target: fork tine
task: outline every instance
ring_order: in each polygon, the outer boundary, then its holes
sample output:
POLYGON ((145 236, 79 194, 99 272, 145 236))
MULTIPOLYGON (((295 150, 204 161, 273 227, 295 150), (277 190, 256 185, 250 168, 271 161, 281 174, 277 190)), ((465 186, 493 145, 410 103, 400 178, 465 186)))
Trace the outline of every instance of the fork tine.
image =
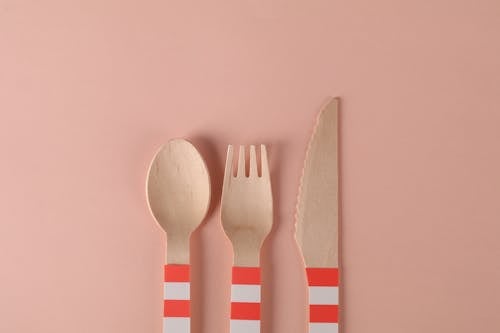
POLYGON ((245 146, 241 145, 239 148, 239 156, 237 170, 237 177, 245 177, 245 146))
POLYGON ((253 177, 258 176, 257 165, 256 154, 256 150, 255 145, 251 145, 250 147, 249 168, 249 177, 253 177))
POLYGON ((267 154, 267 150, 265 145, 263 144, 261 144, 261 177, 267 178, 270 179, 268 162, 267 154))
POLYGON ((232 145, 228 145, 227 150, 226 160, 224 176, 223 186, 227 186, 233 174, 233 147, 232 145))

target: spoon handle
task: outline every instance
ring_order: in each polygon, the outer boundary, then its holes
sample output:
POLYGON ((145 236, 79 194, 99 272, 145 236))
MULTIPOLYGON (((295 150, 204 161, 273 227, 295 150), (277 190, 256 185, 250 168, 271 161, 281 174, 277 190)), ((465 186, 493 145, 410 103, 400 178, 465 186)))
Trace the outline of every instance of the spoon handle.
POLYGON ((164 268, 164 310, 163 333, 190 333, 190 274, 189 265, 173 264, 167 264, 164 268))
POLYGON ((306 268, 309 290, 309 333, 335 333, 339 331, 338 327, 339 309, 339 272, 338 268, 313 268, 306 268))
POLYGON ((245 332, 246 333, 260 333, 260 321, 261 283, 259 267, 233 267, 232 274, 231 299, 231 312, 230 331, 233 333, 245 332))

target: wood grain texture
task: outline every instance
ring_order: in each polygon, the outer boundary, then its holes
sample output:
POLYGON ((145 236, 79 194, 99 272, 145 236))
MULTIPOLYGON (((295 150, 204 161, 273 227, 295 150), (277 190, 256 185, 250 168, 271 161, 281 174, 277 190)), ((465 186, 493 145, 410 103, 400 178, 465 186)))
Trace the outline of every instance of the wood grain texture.
POLYGON ((271 190, 271 184, 265 145, 261 145, 260 150, 261 171, 259 176, 257 156, 255 146, 250 146, 248 176, 245 171, 245 148, 240 146, 236 175, 233 174, 233 147, 228 145, 221 206, 221 217, 224 230, 232 243, 234 252, 234 265, 242 267, 259 267, 260 248, 264 239, 270 231, 273 220, 273 202, 271 190))
POLYGON ((205 216, 209 205, 211 195, 209 174, 205 162, 197 150, 190 142, 180 139, 170 141, 157 152, 149 170, 147 184, 147 193, 150 209, 156 220, 167 233, 166 264, 189 264, 189 239, 192 232, 201 223, 205 216))
POLYGON ((306 267, 338 267, 338 213, 339 209, 338 198, 338 108, 339 100, 335 98, 330 101, 320 113, 307 150, 297 205, 297 240, 302 249, 306 267))

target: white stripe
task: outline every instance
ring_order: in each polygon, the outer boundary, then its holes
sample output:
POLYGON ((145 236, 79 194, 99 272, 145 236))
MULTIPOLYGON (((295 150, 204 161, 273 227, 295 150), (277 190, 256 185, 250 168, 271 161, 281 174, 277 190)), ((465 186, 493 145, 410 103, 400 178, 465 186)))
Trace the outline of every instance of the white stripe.
POLYGON ((230 332, 233 333, 260 333, 260 320, 231 320, 230 323, 230 332))
POLYGON ((165 282, 164 285, 164 299, 173 300, 189 300, 190 298, 190 283, 188 282, 165 282))
POLYGON ((164 318, 163 325, 163 333, 190 333, 190 320, 189 318, 181 317, 166 317, 168 318, 164 318))
POLYGON ((309 303, 317 305, 335 305, 339 304, 339 288, 337 287, 313 286, 309 286, 309 303))
POLYGON ((336 323, 310 323, 309 326, 309 333, 338 333, 339 329, 338 328, 338 324, 336 323))
POLYGON ((249 285, 233 284, 231 287, 231 301, 234 302, 260 303, 260 285, 249 285))

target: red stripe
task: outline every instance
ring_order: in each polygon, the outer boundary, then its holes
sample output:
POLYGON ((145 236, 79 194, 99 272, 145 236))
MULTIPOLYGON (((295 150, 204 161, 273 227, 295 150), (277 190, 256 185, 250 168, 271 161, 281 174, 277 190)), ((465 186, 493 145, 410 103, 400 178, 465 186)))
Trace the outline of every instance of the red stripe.
POLYGON ((164 317, 189 317, 190 315, 190 301, 188 300, 164 300, 164 317))
POLYGON ((260 320, 260 303, 252 303, 232 302, 231 305, 231 319, 242 320, 260 320))
POLYGON ((188 282, 190 281, 189 270, 190 272, 189 265, 171 264, 169 264, 164 266, 164 282, 188 282))
POLYGON ((260 285, 260 267, 233 267, 232 274, 232 284, 239 284, 260 285))
POLYGON ((338 323, 338 305, 310 305, 310 322, 323 323, 338 323))
POLYGON ((308 283, 309 286, 339 286, 339 272, 338 268, 306 268, 308 283))

